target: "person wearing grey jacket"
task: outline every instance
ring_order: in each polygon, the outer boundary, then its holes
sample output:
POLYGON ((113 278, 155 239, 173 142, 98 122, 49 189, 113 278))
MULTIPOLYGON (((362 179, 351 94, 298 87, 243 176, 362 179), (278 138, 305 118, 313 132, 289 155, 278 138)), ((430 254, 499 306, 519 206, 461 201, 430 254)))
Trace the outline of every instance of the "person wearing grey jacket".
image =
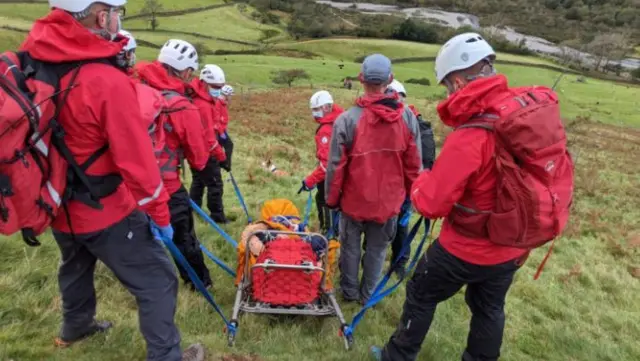
POLYGON ((356 100, 356 105, 341 115, 335 122, 332 135, 325 182, 326 202, 329 207, 341 210, 340 230, 341 252, 339 267, 341 272, 340 285, 343 297, 346 301, 367 302, 380 276, 385 258, 387 247, 395 235, 398 215, 414 181, 422 169, 419 125, 414 114, 399 101, 397 93, 385 94, 387 86, 393 78, 390 59, 375 53, 364 60, 360 76, 364 89, 364 95, 356 100), (362 259, 364 271, 362 279, 358 284, 358 276, 361 259, 361 240, 363 232, 367 246, 362 259))

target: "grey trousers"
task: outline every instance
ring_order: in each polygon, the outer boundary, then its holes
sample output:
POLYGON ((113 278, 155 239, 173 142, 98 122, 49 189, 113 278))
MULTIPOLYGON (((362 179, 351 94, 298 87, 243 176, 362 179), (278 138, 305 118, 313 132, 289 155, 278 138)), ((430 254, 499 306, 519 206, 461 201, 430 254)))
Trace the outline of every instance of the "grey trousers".
POLYGON ((370 298, 381 275, 386 256, 387 249, 389 244, 395 236, 397 224, 397 217, 393 217, 383 224, 372 222, 357 222, 342 212, 340 223, 340 230, 341 248, 339 264, 340 272, 340 285, 344 299, 365 302, 370 298), (363 272, 362 279, 358 283, 358 275, 361 262, 362 260, 363 272), (366 242, 366 248, 362 256, 362 236, 363 232, 366 242))
POLYGON ((59 270, 58 278, 63 304, 63 323, 61 334, 67 339, 83 333, 91 324, 96 314, 96 298, 94 284, 94 273, 97 260, 102 261, 114 274, 118 279, 136 298, 140 327, 147 345, 147 361, 181 361, 180 334, 174 323, 178 283, 175 271, 162 245, 152 237, 147 216, 136 210, 126 218, 103 231, 87 234, 74 235, 57 232, 53 233, 61 252, 62 261, 59 270))

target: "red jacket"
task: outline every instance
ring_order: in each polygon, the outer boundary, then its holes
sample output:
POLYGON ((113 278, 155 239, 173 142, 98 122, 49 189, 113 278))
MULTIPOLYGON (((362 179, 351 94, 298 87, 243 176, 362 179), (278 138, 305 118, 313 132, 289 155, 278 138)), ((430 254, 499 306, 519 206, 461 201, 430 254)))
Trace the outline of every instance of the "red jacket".
POLYGON ((349 109, 336 120, 333 130, 325 183, 326 201, 329 207, 338 207, 347 215, 357 221, 373 221, 379 223, 384 223, 397 214, 421 168, 421 148, 419 136, 419 126, 413 113, 397 100, 397 93, 392 95, 366 95, 356 101, 357 106, 349 109))
MULTIPOLYGON (((205 133, 198 108, 185 97, 186 85, 183 81, 175 77, 171 77, 165 68, 155 60, 153 63, 142 65, 137 70, 141 80, 152 87, 163 91, 168 90, 180 94, 168 101, 171 109, 181 110, 168 113, 167 122, 172 130, 166 132, 165 142, 168 148, 175 153, 182 152, 191 167, 198 171, 204 168, 209 158, 210 148, 203 134, 205 133)), ((180 169, 173 169, 162 173, 162 177, 169 194, 175 193, 182 185, 179 176, 180 169)))
POLYGON ((220 98, 216 100, 216 111, 218 116, 217 118, 217 122, 216 126, 218 134, 222 134, 227 131, 227 128, 229 120, 229 116, 227 102, 223 99, 220 98))
MULTIPOLYGON (((447 217, 456 203, 476 209, 483 210, 493 210, 496 194, 497 173, 493 159, 495 147, 495 139, 493 134, 483 129, 475 128, 466 128, 451 132, 446 139, 442 149, 431 171, 424 171, 413 185, 411 196, 412 203, 421 214, 431 219, 447 217)), ((502 75, 474 81, 439 105, 438 112, 444 124, 450 127, 456 128, 470 121, 473 116, 483 112, 485 106, 504 93, 509 91, 506 78, 502 75)), ((495 245, 487 239, 465 237, 456 232, 445 219, 439 238, 441 245, 455 256, 467 262, 480 265, 493 265, 505 262, 522 256, 526 250, 495 245)))
POLYGON ((220 162, 226 160, 226 155, 223 148, 219 143, 216 136, 217 118, 219 117, 217 110, 219 101, 210 96, 206 83, 196 78, 190 83, 190 93, 194 105, 196 105, 200 113, 205 133, 204 134, 209 146, 211 150, 210 155, 220 162))
MULTIPOLYGON (((66 133, 65 140, 77 162, 81 164, 107 143, 109 150, 87 169, 87 174, 97 176, 116 173, 124 179, 115 193, 101 200, 103 210, 98 210, 76 201, 69 202, 68 207, 74 233, 88 233, 103 230, 125 218, 138 206, 148 213, 159 226, 169 225, 168 196, 164 190, 150 140, 140 115, 136 92, 126 73, 111 65, 100 63, 89 63, 81 68, 66 101, 61 107, 59 120, 66 133)), ((123 43, 105 41, 88 30, 67 13, 60 10, 54 10, 46 16, 37 20, 20 50, 27 51, 34 59, 50 62, 58 62, 110 58, 122 51, 123 43)), ((52 225, 55 230, 70 233, 66 213, 61 212, 52 225)), ((61 89, 67 89, 73 72, 61 78, 61 89)))
POLYGON ((314 171, 305 179, 305 184, 309 187, 313 187, 319 183, 324 182, 326 171, 327 162, 329 155, 329 149, 333 125, 338 116, 345 111, 337 105, 333 105, 333 109, 332 112, 319 119, 315 120, 320 124, 316 132, 315 138, 316 146, 316 156, 318 160, 318 165, 314 171))

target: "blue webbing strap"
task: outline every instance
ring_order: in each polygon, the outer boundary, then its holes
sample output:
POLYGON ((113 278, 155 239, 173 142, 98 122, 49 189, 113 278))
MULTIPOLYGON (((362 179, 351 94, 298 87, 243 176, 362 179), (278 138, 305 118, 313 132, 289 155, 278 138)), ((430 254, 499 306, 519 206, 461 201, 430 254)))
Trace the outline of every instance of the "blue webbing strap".
POLYGON ((396 290, 403 281, 406 276, 414 269, 420 257, 429 234, 429 228, 430 222, 421 217, 404 240, 402 248, 392 265, 382 279, 378 283, 371 297, 358 313, 354 317, 351 323, 345 327, 343 332, 347 336, 351 336, 359 323, 364 316, 366 311, 382 301, 382 299, 396 290), (384 288, 390 279, 391 275, 398 265, 399 261, 410 248, 411 244, 424 220, 425 231, 418 247, 404 275, 394 284, 385 290, 384 288))
POLYGON ((234 188, 236 194, 247 217, 248 221, 248 223, 252 223, 252 219, 250 215, 249 214, 248 209, 245 202, 238 185, 234 178, 232 172, 227 172, 229 173, 230 181, 231 181, 234 188))
POLYGON ((190 199, 189 201, 192 208, 210 225, 222 236, 225 240, 236 248, 238 247, 238 243, 229 235, 200 208, 194 201, 190 199))
POLYGON ((301 229, 305 229, 308 224, 313 203, 312 194, 310 191, 309 194, 307 201, 304 213, 304 217, 303 221, 301 225, 301 229))
POLYGON ((327 239, 330 240, 338 236, 339 223, 340 219, 340 212, 336 210, 331 210, 331 216, 332 224, 329 229, 326 236, 327 239))
POLYGON ((236 273, 228 266, 221 260, 214 255, 202 244, 200 244, 200 247, 203 253, 205 253, 209 259, 215 263, 230 275, 235 278, 236 277, 236 273))
POLYGON ((216 303, 213 297, 205 287, 203 283, 178 249, 172 240, 162 236, 160 239, 169 250, 172 255, 184 269, 193 283, 195 287, 205 298, 208 302, 220 316, 223 320, 229 332, 235 334, 237 328, 227 320, 220 308, 216 303))

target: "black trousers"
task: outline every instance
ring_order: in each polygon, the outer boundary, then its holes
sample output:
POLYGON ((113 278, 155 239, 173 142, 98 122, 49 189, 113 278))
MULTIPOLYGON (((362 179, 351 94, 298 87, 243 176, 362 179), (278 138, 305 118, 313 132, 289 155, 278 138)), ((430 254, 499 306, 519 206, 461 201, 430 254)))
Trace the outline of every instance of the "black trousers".
POLYGON ((206 188, 207 192, 207 205, 211 218, 215 221, 219 221, 225 218, 223 200, 223 183, 220 165, 218 161, 211 157, 202 172, 191 169, 192 173, 192 182, 189 194, 190 198, 199 206, 202 207, 203 196, 206 188))
POLYGON ((179 332, 174 322, 176 307, 178 284, 174 269, 161 243, 155 240, 151 233, 148 218, 141 212, 136 210, 123 220, 104 230, 88 234, 78 234, 74 235, 54 231, 53 233, 61 253, 61 262, 58 275, 63 307, 63 324, 60 336, 67 338, 75 338, 85 333, 93 321, 96 311, 96 297, 94 285, 94 273, 97 260, 102 261, 135 298, 138 308, 140 330, 147 343, 147 361, 175 361, 181 359, 180 338, 179 332))
POLYGON ((465 299, 472 313, 466 349, 462 357, 462 361, 494 361, 499 359, 505 322, 504 306, 506 295, 512 283, 514 275, 519 268, 515 260, 493 266, 478 266, 463 261, 449 253, 436 241, 420 260, 412 277, 407 286, 403 313, 399 325, 382 352, 382 361, 412 361, 416 360, 422 344, 430 328, 438 303, 447 300, 460 290, 463 285, 467 285, 465 299))
MULTIPOLYGON (((173 241, 199 277, 203 282, 206 287, 212 284, 208 268, 206 267, 200 245, 195 233, 193 213, 189 201, 189 195, 182 185, 179 190, 172 194, 168 204, 171 217, 171 222, 174 232, 173 241)), ((193 287, 192 283, 186 271, 180 266, 178 262, 174 259, 179 271, 181 277, 185 283, 193 287)))
MULTIPOLYGON (((408 226, 402 226, 399 221, 398 223, 395 238, 393 239, 391 247, 392 249, 392 255, 390 260, 391 266, 398 256, 402 248, 405 239, 408 233, 408 226)), ((411 250, 409 248, 402 257, 398 263, 397 267, 405 267, 407 264, 411 254, 411 250)))
POLYGON ((325 199, 325 186, 324 181, 317 183, 317 190, 315 199, 317 208, 321 233, 326 234, 332 225, 331 209, 327 205, 325 199))

